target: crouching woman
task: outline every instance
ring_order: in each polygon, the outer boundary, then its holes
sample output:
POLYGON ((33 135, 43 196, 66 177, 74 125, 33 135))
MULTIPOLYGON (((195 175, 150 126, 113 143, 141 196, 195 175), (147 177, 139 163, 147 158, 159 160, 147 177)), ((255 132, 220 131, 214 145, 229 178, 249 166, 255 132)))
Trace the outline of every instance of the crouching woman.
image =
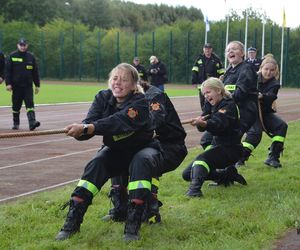
MULTIPOLYGON (((221 169, 232 165, 240 158, 242 151, 242 147, 239 134, 239 111, 237 106, 234 101, 230 97, 230 93, 224 89, 223 83, 218 78, 210 78, 202 83, 201 90, 205 98, 212 106, 209 115, 198 117, 192 120, 192 125, 197 127, 199 131, 209 131, 213 136, 213 147, 196 157, 192 165, 191 172, 191 183, 186 195, 190 197, 197 197, 202 196, 201 188, 205 180, 210 179, 210 173, 214 173, 216 169, 221 169)), ((232 171, 233 179, 239 179, 239 182, 246 184, 246 182, 243 177, 236 172, 237 170, 233 169, 236 171, 232 171)))
POLYGON ((79 231, 84 216, 95 195, 97 194, 109 178, 116 176, 130 176, 128 185, 129 195, 128 216, 125 224, 124 239, 128 241, 139 239, 139 231, 141 224, 141 219, 145 204, 151 193, 151 182, 153 169, 159 167, 162 159, 159 143, 153 139, 153 132, 150 128, 151 124, 148 104, 144 97, 142 90, 137 84, 139 79, 138 73, 134 67, 126 63, 122 63, 115 67, 111 72, 109 78, 109 88, 106 90, 101 90, 95 97, 86 117, 81 124, 72 124, 66 127, 67 135, 80 140, 88 139, 95 135, 102 135, 104 146, 97 152, 95 157, 87 163, 83 174, 80 180, 72 194, 69 203, 69 210, 67 217, 63 226, 57 235, 55 240, 64 240, 68 238, 79 231))

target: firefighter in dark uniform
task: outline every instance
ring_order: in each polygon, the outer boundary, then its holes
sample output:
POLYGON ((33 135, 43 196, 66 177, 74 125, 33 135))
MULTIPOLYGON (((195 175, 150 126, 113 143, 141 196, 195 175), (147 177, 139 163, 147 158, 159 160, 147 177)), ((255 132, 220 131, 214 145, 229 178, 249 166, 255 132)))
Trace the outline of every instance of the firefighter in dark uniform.
MULTIPOLYGON (((192 119, 192 125, 197 127, 200 131, 209 131, 213 136, 214 143, 212 147, 201 154, 194 160, 191 171, 191 183, 186 195, 190 197, 197 197, 202 196, 201 188, 205 180, 209 179, 209 173, 233 164, 240 158, 242 151, 242 147, 239 134, 239 111, 237 106, 234 101, 230 98, 230 93, 226 91, 222 82, 222 81, 217 78, 210 78, 202 83, 201 90, 205 98, 211 105, 211 112, 208 118, 202 116, 192 119)), ((234 175, 238 176, 238 178, 246 184, 246 182, 242 176, 235 172, 234 175)))
MULTIPOLYGON (((147 205, 144 220, 149 223, 156 223, 161 221, 161 217, 159 211, 159 207, 163 204, 157 199, 157 195, 159 186, 159 177, 163 174, 175 170, 181 163, 187 154, 187 150, 184 142, 186 135, 186 133, 182 125, 177 112, 168 96, 163 92, 154 86, 149 85, 147 81, 139 81, 145 92, 145 96, 149 104, 150 112, 152 117, 153 127, 155 130, 155 137, 160 141, 163 151, 164 160, 161 168, 157 169, 155 175, 152 179, 152 196, 147 205)), ((126 207, 127 207, 127 189, 128 176, 121 177, 116 177, 112 178, 112 188, 109 195, 114 206, 109 212, 109 214, 103 217, 102 220, 124 221, 127 213, 126 207)))
POLYGON ((163 62, 159 61, 159 60, 156 56, 152 55, 149 59, 150 63, 150 67, 148 68, 147 73, 148 77, 150 77, 150 84, 157 87, 158 88, 163 91, 164 91, 164 84, 168 81, 167 70, 166 66, 163 62))
MULTIPOLYGON (((246 133, 255 122, 258 116, 257 103, 257 75, 253 67, 249 64, 244 61, 244 46, 241 42, 237 41, 231 41, 227 46, 226 51, 226 55, 229 65, 223 77, 223 82, 225 89, 232 93, 232 98, 239 107, 240 117, 240 130, 239 135, 241 139, 245 132, 246 133)), ((200 143, 204 150, 207 150, 213 145, 212 136, 209 131, 205 131, 202 136, 200 143)), ((204 111, 203 115, 210 112, 211 106, 209 102, 205 102, 204 107, 204 111)), ((220 177, 218 172, 218 177, 216 179, 218 183, 228 185, 228 181, 224 184, 224 180, 229 180, 225 177, 220 177)), ((183 178, 186 179, 188 178, 187 174, 189 169, 191 169, 192 165, 191 163, 186 169, 186 170, 183 174, 183 178)), ((222 172, 225 176, 226 171, 222 172)), ((230 171, 236 171, 231 169, 230 171)))
POLYGON ((257 49, 253 47, 249 47, 247 51, 248 51, 248 56, 246 60, 244 60, 248 63, 251 63, 254 67, 256 72, 258 72, 262 61, 260 58, 257 58, 257 49))
POLYGON ((147 72, 144 66, 140 64, 140 61, 138 57, 134 57, 133 61, 133 65, 137 70, 139 74, 140 79, 144 81, 147 81, 148 77, 147 76, 147 72))
POLYGON ((219 78, 222 74, 223 75, 225 71, 223 67, 222 63, 219 57, 214 53, 213 52, 213 48, 211 44, 210 43, 206 43, 203 48, 203 54, 200 54, 195 61, 195 62, 192 69, 192 83, 193 85, 198 87, 201 108, 203 108, 204 102, 204 98, 202 94, 201 93, 201 86, 202 82, 203 82, 210 77, 215 77, 219 78))
POLYGON ((4 80, 5 66, 5 57, 3 52, 1 50, 0 53, 0 83, 1 85, 4 80))
POLYGON ((40 81, 37 63, 35 58, 33 54, 27 51, 28 45, 25 39, 21 38, 18 42, 17 47, 18 49, 10 54, 7 58, 6 63, 6 88, 8 91, 12 91, 12 103, 13 121, 13 125, 12 129, 19 130, 20 118, 20 112, 22 105, 23 101, 24 101, 27 113, 29 124, 29 129, 32 130, 40 126, 40 122, 36 121, 34 105, 33 90, 33 82, 35 86, 35 94, 39 94, 40 81))
POLYGON ((278 90, 280 89, 280 84, 278 80, 279 76, 279 71, 277 61, 271 56, 266 56, 260 67, 258 78, 258 96, 261 113, 261 115, 247 133, 247 135, 243 144, 243 157, 238 163, 239 166, 244 165, 253 150, 257 147, 261 140, 264 129, 266 129, 266 133, 271 137, 272 143, 269 149, 270 150, 269 155, 265 163, 265 164, 275 168, 281 167, 281 164, 279 160, 281 152, 283 151, 283 147, 288 127, 287 123, 275 114, 276 110, 275 100, 277 99, 278 90))
POLYGON ((100 91, 96 96, 88 113, 82 124, 73 124, 66 127, 67 135, 71 136, 79 140, 88 139, 95 135, 102 135, 104 146, 98 151, 96 155, 86 166, 83 174, 80 180, 72 194, 69 204, 69 211, 64 225, 56 237, 56 240, 65 240, 75 233, 79 232, 83 217, 94 196, 98 193, 109 178, 116 176, 130 176, 128 187, 129 193, 129 201, 127 215, 124 232, 124 239, 127 241, 139 239, 139 231, 146 200, 150 198, 151 194, 151 181, 153 174, 153 169, 159 168, 162 160, 161 150, 159 142, 153 138, 153 133, 151 121, 149 114, 149 106, 145 98, 141 88, 137 85, 139 77, 135 68, 129 64, 123 63, 118 65, 111 71, 109 81, 109 89, 100 91))

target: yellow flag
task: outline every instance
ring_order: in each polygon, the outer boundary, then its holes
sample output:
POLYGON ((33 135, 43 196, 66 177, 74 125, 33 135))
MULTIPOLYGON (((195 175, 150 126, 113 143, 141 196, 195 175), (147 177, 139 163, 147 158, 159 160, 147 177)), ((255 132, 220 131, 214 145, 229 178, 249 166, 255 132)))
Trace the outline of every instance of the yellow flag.
POLYGON ((282 25, 285 29, 286 25, 286 19, 285 8, 283 8, 283 21, 282 25))

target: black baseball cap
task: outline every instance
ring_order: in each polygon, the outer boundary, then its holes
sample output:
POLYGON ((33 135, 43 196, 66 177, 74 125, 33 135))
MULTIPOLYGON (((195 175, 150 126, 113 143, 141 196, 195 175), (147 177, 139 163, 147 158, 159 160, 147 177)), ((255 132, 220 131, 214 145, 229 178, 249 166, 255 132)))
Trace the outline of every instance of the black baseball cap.
POLYGON ((204 43, 204 48, 212 48, 212 47, 211 43, 206 43, 205 45, 204 43))
POLYGON ((19 45, 27 45, 27 42, 25 38, 20 38, 18 42, 19 45))
POLYGON ((139 61, 139 58, 138 57, 134 57, 134 61, 139 61))

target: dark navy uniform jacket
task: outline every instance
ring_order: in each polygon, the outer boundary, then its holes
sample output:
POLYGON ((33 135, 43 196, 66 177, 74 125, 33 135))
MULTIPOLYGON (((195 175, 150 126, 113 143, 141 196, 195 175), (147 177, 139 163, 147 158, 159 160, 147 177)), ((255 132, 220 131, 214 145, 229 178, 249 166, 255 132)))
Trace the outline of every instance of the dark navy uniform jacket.
POLYGON ((265 113, 272 113, 276 112, 272 107, 273 102, 277 99, 277 95, 280 88, 280 82, 274 78, 270 79, 266 82, 262 83, 261 78, 261 74, 259 74, 258 87, 258 92, 259 92, 264 95, 261 101, 262 112, 265 113))
POLYGON ((152 123, 154 127, 157 138, 160 142, 165 143, 183 144, 186 136, 186 132, 182 126, 180 119, 170 99, 166 94, 156 87, 150 86, 145 93, 146 99, 148 100, 150 107, 150 114, 152 115, 153 123, 152 123))
MULTIPOLYGON (((93 124, 95 127, 94 135, 102 135, 104 145, 114 148, 131 151, 132 150, 138 150, 146 146, 153 142, 153 130, 151 130, 151 120, 149 114, 149 106, 143 94, 139 93, 130 95, 127 100, 118 106, 111 90, 102 90, 96 95, 94 100, 83 123, 89 124, 93 124)), ((83 136, 78 139, 87 139, 92 136, 83 136)))
POLYGON ((214 145, 233 145, 240 144, 240 139, 239 132, 240 128, 239 119, 239 112, 238 108, 233 99, 229 98, 223 98, 216 106, 212 106, 211 110, 210 117, 207 121, 207 125, 205 129, 197 125, 198 130, 202 132, 205 130, 209 132, 213 135, 213 139, 214 145))
POLYGON ((37 64, 35 58, 32 53, 28 52, 21 52, 17 50, 13 52, 7 57, 5 70, 6 74, 6 85, 10 85, 18 87, 32 87, 32 83, 34 83, 36 87, 40 87, 40 81, 37 64))
POLYGON ((195 62, 192 69, 192 84, 200 84, 210 77, 214 77, 218 78, 222 75, 224 74, 224 69, 221 61, 213 52, 210 58, 206 58, 204 54, 200 54, 195 61, 195 62))

